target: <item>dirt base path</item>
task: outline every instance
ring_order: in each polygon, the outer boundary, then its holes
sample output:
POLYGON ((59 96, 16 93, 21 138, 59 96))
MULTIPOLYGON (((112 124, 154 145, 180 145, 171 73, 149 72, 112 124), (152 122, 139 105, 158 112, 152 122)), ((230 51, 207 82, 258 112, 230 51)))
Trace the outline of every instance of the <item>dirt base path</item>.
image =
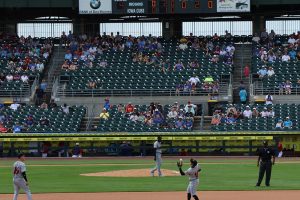
MULTIPOLYGON (((151 200, 155 199, 172 200, 185 200, 186 196, 185 192, 116 192, 112 193, 60 193, 38 194, 33 194, 33 200, 97 200, 101 199, 118 200, 151 200)), ((274 200, 291 199, 298 199, 300 195, 300 191, 207 191, 203 192, 198 192, 200 200, 257 200, 264 199, 268 200, 270 199, 274 200)), ((0 194, 0 200, 11 200, 13 195, 6 195, 0 194)), ((20 195, 19 200, 26 200, 25 195, 20 195)))

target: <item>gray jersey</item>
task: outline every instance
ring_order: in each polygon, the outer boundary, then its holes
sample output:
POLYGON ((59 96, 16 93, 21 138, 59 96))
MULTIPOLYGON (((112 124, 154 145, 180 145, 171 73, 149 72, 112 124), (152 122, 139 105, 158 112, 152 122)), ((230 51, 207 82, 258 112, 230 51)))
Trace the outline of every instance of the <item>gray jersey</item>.
POLYGON ((161 146, 161 142, 157 141, 154 143, 154 148, 156 149, 156 153, 162 153, 161 146))
POLYGON ((189 180, 192 181, 197 180, 198 178, 198 173, 200 172, 198 172, 200 168, 201 167, 197 164, 194 168, 190 167, 187 171, 185 171, 186 176, 189 176, 189 180))
POLYGON ((20 161, 16 161, 13 166, 13 174, 14 178, 23 178, 23 177, 22 173, 26 171, 26 168, 25 163, 24 163, 20 161))

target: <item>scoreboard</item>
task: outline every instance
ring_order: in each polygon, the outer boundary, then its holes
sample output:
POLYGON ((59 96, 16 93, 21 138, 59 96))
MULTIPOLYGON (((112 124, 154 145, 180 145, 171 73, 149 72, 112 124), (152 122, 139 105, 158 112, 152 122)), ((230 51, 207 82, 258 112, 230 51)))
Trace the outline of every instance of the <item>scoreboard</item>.
POLYGON ((250 0, 79 0, 79 14, 113 14, 128 15, 151 14, 197 14, 206 13, 229 12, 250 12, 250 0))
POLYGON ((176 14, 207 13, 216 13, 216 0, 113 0, 112 4, 112 8, 113 14, 176 14))

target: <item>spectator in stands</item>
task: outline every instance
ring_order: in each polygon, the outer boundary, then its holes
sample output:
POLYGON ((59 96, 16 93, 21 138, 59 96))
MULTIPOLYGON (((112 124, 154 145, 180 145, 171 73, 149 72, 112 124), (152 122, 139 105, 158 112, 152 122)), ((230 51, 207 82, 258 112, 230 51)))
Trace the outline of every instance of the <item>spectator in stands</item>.
POLYGON ((188 45, 184 42, 182 42, 178 47, 179 50, 183 50, 183 51, 187 49, 188 47, 188 45))
POLYGON ((106 108, 103 108, 103 109, 99 116, 100 118, 101 119, 108 120, 110 116, 110 114, 108 113, 106 108))
POLYGON ((45 92, 46 92, 47 86, 48 85, 45 79, 43 79, 40 85, 40 89, 44 90, 42 91, 45 92))
POLYGON ((233 114, 230 113, 226 118, 226 123, 229 124, 235 124, 236 123, 236 119, 235 119, 233 114))
POLYGON ((12 74, 7 74, 6 77, 7 82, 12 82, 13 81, 13 77, 12 74))
POLYGON ((87 87, 90 89, 96 89, 96 81, 92 80, 91 80, 87 83, 87 87))
POLYGON ((190 94, 192 90, 192 84, 188 81, 187 80, 183 87, 183 94, 186 95, 190 94))
POLYGON ((282 95, 283 93, 283 91, 285 87, 285 82, 281 82, 281 84, 280 82, 278 86, 279 90, 279 95, 282 95))
POLYGON ((177 60, 177 62, 174 66, 174 71, 181 71, 185 68, 183 64, 180 60, 177 60))
POLYGON ((40 106, 41 109, 43 109, 47 110, 48 109, 48 105, 44 100, 43 102, 40 106))
POLYGON ((244 110, 243 115, 244 118, 252 118, 252 111, 251 111, 249 106, 246 106, 246 110, 244 110))
POLYGON ((286 117, 286 119, 283 123, 283 127, 286 129, 292 129, 292 126, 293 124, 289 117, 286 117))
POLYGON ((270 77, 274 75, 275 75, 275 73, 272 67, 269 67, 267 73, 268 77, 270 77))
POLYGON ((34 124, 34 120, 32 115, 28 115, 25 121, 25 126, 28 127, 32 126, 34 124))
POLYGON ((199 62, 198 63, 197 59, 193 60, 193 61, 189 63, 190 68, 194 68, 192 69, 199 68, 200 67, 199 62))
POLYGON ((194 110, 190 104, 187 109, 186 111, 185 109, 185 116, 188 117, 194 117, 195 113, 194 114, 194 110))
POLYGON ((108 62, 105 60, 103 58, 99 64, 100 67, 107 67, 108 66, 108 62))
POLYGON ((292 86, 291 82, 288 80, 287 80, 284 85, 285 94, 291 94, 291 90, 292 86))
POLYGON ((280 119, 279 119, 275 126, 275 129, 278 130, 282 130, 283 128, 283 121, 280 119))
POLYGON ((184 125, 183 117, 180 116, 175 123, 175 128, 180 129, 181 130, 185 128, 185 123, 184 125))
POLYGON ((51 109, 54 108, 58 107, 57 106, 57 105, 54 101, 54 99, 51 99, 48 107, 51 109))
POLYGON ((269 108, 268 109, 268 113, 267 113, 269 118, 271 118, 275 117, 275 113, 271 107, 269 108))
POLYGON ((244 68, 244 72, 243 70, 244 73, 244 77, 249 77, 250 71, 249 65, 247 63, 245 67, 244 68))
POLYGON ((125 113, 130 114, 133 112, 134 112, 134 107, 131 103, 130 101, 125 107, 125 113))
POLYGON ((264 107, 262 112, 261 113, 261 117, 265 118, 268 117, 269 114, 267 109, 268 108, 264 107))
POLYGON ((257 33, 254 33, 254 35, 252 39, 253 42, 258 43, 260 42, 260 38, 257 33))
POLYGON ((196 105, 191 103, 191 101, 188 101, 187 105, 186 103, 184 110, 185 108, 185 112, 187 112, 190 107, 192 112, 195 116, 195 114, 197 107, 196 105))
POLYGON ((230 32, 227 31, 229 30, 225 30, 225 37, 227 38, 231 38, 232 36, 230 32))
POLYGON ((256 108, 253 108, 252 114, 252 118, 257 118, 261 115, 260 114, 256 108))
POLYGON ((266 44, 268 41, 269 35, 267 31, 266 30, 265 28, 261 33, 260 38, 260 40, 262 44, 266 44))
POLYGON ((72 54, 70 50, 68 50, 65 55, 64 58, 66 60, 72 61, 73 57, 72 58, 72 54))
POLYGON ((6 80, 6 76, 2 73, 0 75, 0 84, 4 82, 6 80))
POLYGON ((0 121, 0 133, 7 133, 8 132, 8 128, 5 127, 2 121, 0 121))
POLYGON ((45 126, 49 126, 50 124, 49 118, 48 120, 45 116, 42 116, 39 122, 40 125, 45 126))
POLYGON ((20 124, 16 123, 12 128, 13 129, 13 133, 21 133, 23 128, 20 124))
MULTIPOLYGON (((296 57, 298 62, 300 59, 300 51, 299 50, 296 57)), ((300 42, 300 39, 299 40, 300 42)))
POLYGON ((107 96, 104 100, 105 102, 103 106, 108 112, 110 109, 110 102, 108 97, 107 96))
POLYGON ((273 97, 269 92, 268 95, 265 96, 265 104, 268 105, 272 105, 273 103, 273 97))
POLYGON ((153 122, 153 120, 151 116, 152 115, 146 115, 145 120, 145 124, 149 126, 152 126, 153 122))
POLYGON ((28 83, 29 78, 28 77, 27 75, 23 74, 21 77, 21 81, 24 83, 28 83))
POLYGON ((169 115, 167 115, 169 119, 173 119, 177 118, 178 113, 177 112, 176 107, 173 106, 171 109, 171 111, 167 114, 169 115))
POLYGON ((38 72, 43 72, 44 68, 44 63, 39 60, 38 59, 36 66, 36 70, 40 71, 38 72))
POLYGON ((209 60, 213 63, 218 63, 219 61, 219 56, 217 55, 213 55, 211 59, 209 60))
POLYGON ((69 114, 70 112, 69 106, 65 103, 62 107, 61 105, 62 110, 65 114, 69 114))
POLYGON ((133 112, 130 116, 130 120, 134 122, 137 122, 138 120, 138 116, 136 112, 133 112))
POLYGON ((218 112, 214 112, 213 117, 212 115, 211 125, 219 125, 221 122, 221 116, 218 112))
POLYGON ((239 91, 240 101, 242 104, 245 104, 247 100, 247 92, 244 88, 239 91))
POLYGON ((291 58, 290 57, 287 52, 285 52, 281 59, 283 63, 284 62, 289 62, 291 58))
POLYGON ((262 78, 267 75, 267 71, 266 67, 262 67, 257 73, 259 76, 259 78, 262 78))
POLYGON ((191 130, 193 126, 193 118, 191 117, 186 117, 184 124, 186 129, 191 130))
POLYGON ((288 40, 288 43, 294 45, 296 42, 295 38, 291 36, 290 36, 288 40))
POLYGON ((199 77, 195 74, 193 76, 189 78, 189 82, 193 85, 192 86, 194 85, 195 86, 197 86, 198 83, 200 83, 199 77))
POLYGON ((292 48, 289 52, 288 55, 289 55, 291 60, 296 60, 297 52, 296 53, 297 49, 297 47, 295 51, 295 48, 292 48))
POLYGON ((164 121, 163 114, 157 109, 156 108, 153 114, 153 124, 160 126, 163 122, 164 121))
POLYGON ((123 113, 124 112, 124 108, 123 104, 118 104, 117 109, 118 113, 123 113))
POLYGON ((10 109, 12 109, 14 111, 18 110, 19 106, 20 108, 21 106, 19 103, 15 102, 10 105, 10 109))

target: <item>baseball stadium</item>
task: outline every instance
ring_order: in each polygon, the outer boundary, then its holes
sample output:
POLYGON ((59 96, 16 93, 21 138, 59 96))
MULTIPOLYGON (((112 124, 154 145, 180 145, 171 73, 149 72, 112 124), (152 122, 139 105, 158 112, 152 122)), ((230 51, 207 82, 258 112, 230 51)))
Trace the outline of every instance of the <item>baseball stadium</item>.
POLYGON ((300 27, 300 0, 82 0, 0 0, 0 200, 97 200, 101 199, 148 200, 158 199, 173 200, 241 200, 266 199, 279 200, 300 198, 300 90, 300 27))

